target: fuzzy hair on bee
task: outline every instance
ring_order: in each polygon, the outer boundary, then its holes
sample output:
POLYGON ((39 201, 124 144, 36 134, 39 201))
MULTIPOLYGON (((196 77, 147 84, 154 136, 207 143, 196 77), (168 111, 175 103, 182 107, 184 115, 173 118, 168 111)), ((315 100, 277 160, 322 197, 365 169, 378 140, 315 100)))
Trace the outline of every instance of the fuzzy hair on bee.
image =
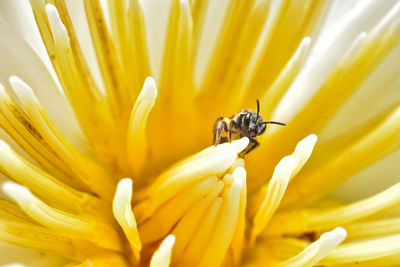
POLYGON ((249 109, 243 109, 238 112, 229 118, 219 116, 214 124, 213 137, 213 145, 216 145, 245 137, 248 137, 250 141, 248 146, 241 152, 240 156, 243 157, 259 146, 260 144, 256 139, 259 135, 263 134, 266 130, 266 124, 275 124, 285 126, 286 124, 281 122, 269 121, 264 121, 262 117, 259 114, 260 106, 258 98, 257 101, 257 112, 249 109))

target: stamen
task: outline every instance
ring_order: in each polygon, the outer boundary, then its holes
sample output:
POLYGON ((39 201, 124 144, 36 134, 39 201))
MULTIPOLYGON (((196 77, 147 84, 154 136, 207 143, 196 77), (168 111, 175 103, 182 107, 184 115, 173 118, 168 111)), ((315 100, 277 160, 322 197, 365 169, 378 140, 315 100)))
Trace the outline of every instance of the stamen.
POLYGON ((66 186, 62 184, 52 177, 31 163, 21 157, 14 151, 4 141, 0 140, 0 167, 1 171, 11 178, 29 188, 44 199, 59 207, 62 207, 68 210, 78 212, 82 212, 82 209, 87 205, 87 201, 97 202, 95 199, 66 186))
POLYGON ((129 161, 135 176, 139 175, 147 159, 147 151, 148 147, 146 135, 145 131, 146 129, 148 117, 154 105, 155 100, 157 96, 157 90, 155 82, 153 78, 149 77, 145 80, 143 88, 137 99, 132 111, 129 121, 129 124, 127 132, 127 152, 129 161))
POLYGON ((125 66, 125 70, 127 73, 127 80, 130 85, 130 92, 132 89, 132 102, 137 96, 137 94, 141 87, 144 79, 151 73, 148 53, 146 28, 142 3, 140 0, 129 0, 127 24, 126 28, 127 36, 127 40, 126 44, 128 51, 128 55, 122 59, 125 66))
MULTIPOLYGON (((359 45, 342 47, 345 43, 339 45, 333 40, 325 52, 329 56, 320 58, 328 61, 316 60, 300 73, 288 92, 293 92, 280 102, 279 107, 275 109, 273 117, 282 118, 287 118, 288 124, 284 131, 265 140, 264 144, 257 153, 268 153, 262 150, 268 148, 270 159, 275 160, 288 149, 287 145, 292 144, 298 136, 311 131, 320 131, 331 119, 336 112, 345 102, 360 86, 365 80, 398 44, 400 36, 400 21, 393 19, 392 23, 384 31, 380 30, 380 35, 366 35, 364 43, 359 48, 356 58, 352 58, 354 53, 347 58, 341 58, 337 56, 337 52, 343 53, 345 48, 352 50, 359 45), (313 92, 312 97, 300 98, 298 94, 304 94, 305 89, 313 92), (312 117, 317 110, 319 114, 318 118, 312 117), (319 71, 325 62, 326 69, 319 71), (303 103, 298 102, 307 102, 302 109, 303 103), (292 107, 288 113, 287 107, 292 107), (337 79, 338 75, 342 79, 337 79), (284 145, 281 140, 285 140, 284 145)), ((313 198, 307 198, 310 202, 327 192, 319 188, 312 192, 302 192, 301 195, 309 195, 313 198)), ((299 204, 303 201, 290 200, 291 204, 287 203, 292 196, 285 198, 285 205, 299 204)), ((377 4, 368 4, 368 11, 371 15, 377 7, 377 4)), ((343 30, 343 36, 356 29, 354 25, 350 25, 349 30, 343 30)), ((350 20, 368 20, 358 14, 350 20)), ((358 163, 365 162, 365 156, 357 156, 358 163)), ((325 179, 329 182, 334 181, 342 175, 335 174, 333 179, 325 179)), ((267 167, 259 166, 258 172, 265 172, 267 167)), ((371 153, 370 156, 377 156, 385 153, 371 153)), ((342 168, 348 170, 355 169, 347 166, 342 168)), ((322 172, 331 174, 332 172, 325 170, 322 172)), ((397 3, 394 8, 399 12, 397 3)), ((298 186, 293 186, 298 193, 298 186)), ((380 145, 381 149, 388 146, 380 145)), ((314 188, 309 183, 309 189, 314 188)), ((291 188, 287 193, 291 195, 291 188)), ((350 163, 353 167, 358 165, 350 163)), ((326 190, 331 190, 326 185, 326 190)), ((392 13, 389 17, 395 17, 392 13)), ((355 31, 352 35, 357 34, 355 31)))
MULTIPOLYGON (((69 169, 58 157, 33 125, 30 119, 15 101, 11 97, 0 83, 0 123, 3 128, 26 152, 42 166, 52 174, 57 176, 62 181, 70 184, 71 182, 69 177, 69 169)), ((76 188, 80 188, 78 184, 76 188)))
POLYGON ((199 264, 199 266, 209 266, 214 265, 219 266, 224 260, 226 254, 233 239, 238 221, 239 217, 240 207, 240 199, 241 191, 247 186, 242 184, 242 179, 236 178, 233 183, 231 188, 227 189, 223 197, 223 202, 220 213, 219 218, 215 226, 214 233, 199 264))
POLYGON ((167 235, 168 233, 178 221, 194 204, 205 196, 217 183, 217 177, 211 177, 192 186, 174 197, 162 205, 149 219, 150 214, 147 212, 148 208, 145 203, 139 204, 134 210, 137 215, 137 219, 140 225, 139 232, 143 243, 147 244, 155 241, 162 237, 167 235), (143 221, 148 218, 149 218, 147 221, 143 221))
POLYGON ((338 227, 331 231, 332 232, 327 232, 321 235, 319 239, 311 244, 305 249, 300 253, 294 257, 278 265, 283 267, 307 266, 313 266, 317 264, 321 259, 325 257, 346 238, 346 230, 340 227, 338 227))
POLYGON ((194 95, 194 91, 192 86, 192 66, 193 24, 188 0, 173 1, 171 7, 167 37, 165 45, 164 56, 162 70, 162 75, 160 85, 161 90, 160 101, 162 105, 166 104, 171 105, 174 110, 180 112, 187 111, 194 108, 190 104, 194 95))
POLYGON ((295 177, 296 174, 300 171, 311 155, 312 152, 317 141, 317 137, 315 134, 311 134, 299 142, 296 146, 295 150, 292 154, 293 157, 294 155, 295 163, 295 168, 290 178, 290 180, 295 177))
POLYGON ((301 67, 306 59, 311 46, 311 37, 305 37, 301 42, 296 51, 291 57, 290 59, 271 86, 265 93, 261 99, 261 105, 262 109, 261 113, 263 116, 263 118, 271 118, 273 112, 280 100, 286 92, 290 85, 292 83, 299 72, 301 67))
POLYGON ((170 263, 171 259, 172 249, 174 245, 175 241, 175 236, 171 235, 168 235, 161 244, 157 251, 154 254, 152 258, 150 263, 150 267, 168 267, 170 263))
POLYGON ((179 261, 183 255, 185 249, 191 241, 192 237, 202 222, 202 218, 205 212, 209 209, 211 204, 216 200, 218 196, 221 192, 224 186, 223 182, 217 182, 209 192, 205 198, 199 201, 187 212, 179 222, 172 232, 172 233, 177 239, 174 249, 174 259, 179 261))
MULTIPOLYGON (((247 66, 250 59, 253 53, 259 37, 269 15, 271 15, 270 10, 270 1, 255 1, 249 12, 249 17, 246 21, 245 17, 241 17, 243 32, 235 37, 236 54, 241 56, 234 57, 232 62, 226 65, 227 69, 225 69, 223 83, 219 82, 219 88, 229 88, 229 97, 234 98, 231 102, 238 103, 242 98, 243 91, 234 91, 242 88, 238 88, 237 84, 242 82, 241 76, 247 66)), ((199 84, 199 77, 195 76, 195 85, 199 84)), ((203 87, 202 90, 206 90, 208 89, 203 87)), ((196 1, 202 3, 205 1, 196 1)), ((200 26, 204 26, 201 23, 200 26)), ((213 23, 212 27, 215 27, 213 23)))
POLYGON ((55 54, 55 49, 54 44, 52 41, 52 33, 50 29, 48 19, 45 8, 45 1, 43 0, 29 0, 30 4, 35 17, 36 23, 38 27, 44 44, 50 57, 51 60, 53 55, 55 54))
POLYGON ((223 200, 220 196, 213 202, 211 207, 199 226, 199 228, 194 235, 190 241, 185 251, 180 260, 183 266, 192 266, 198 264, 205 252, 213 235, 214 230, 218 220, 222 205, 223 200))
POLYGON ((257 237, 265 228, 268 222, 277 209, 282 199, 291 176, 294 171, 295 165, 295 160, 294 156, 287 156, 282 159, 278 164, 275 169, 274 173, 269 183, 265 196, 264 200, 261 205, 253 219, 253 227, 251 232, 250 243, 253 245, 257 237))
MULTIPOLYGON (((317 136, 315 134, 311 134, 299 142, 298 143, 293 153, 289 156, 291 161, 293 161, 293 165, 289 165, 293 168, 287 171, 290 172, 289 179, 286 183, 285 190, 281 193, 284 193, 286 189, 287 184, 292 180, 301 169, 310 157, 315 145, 317 140, 317 136)), ((263 186, 256 194, 252 199, 249 212, 252 216, 257 212, 261 212, 260 210, 256 210, 261 208, 262 203, 268 204, 270 200, 267 200, 267 192, 271 186, 270 183, 263 186)), ((275 212, 277 207, 273 210, 270 212, 275 212)), ((282 196, 277 204, 279 204, 282 198, 282 196)), ((277 166, 274 170, 276 171, 277 166)))
POLYGON ((131 266, 125 259, 121 254, 115 253, 113 253, 108 251, 106 252, 102 252, 93 256, 88 257, 86 260, 81 263, 77 265, 76 262, 72 262, 69 264, 63 266, 65 267, 87 267, 91 266, 102 267, 114 266, 123 267, 127 267, 131 266))
POLYGON ((246 20, 249 15, 251 7, 251 3, 246 1, 243 5, 241 2, 233 2, 209 1, 204 16, 204 22, 201 26, 201 31, 197 37, 197 50, 195 62, 195 69, 199 69, 195 82, 196 87, 201 88, 202 94, 210 96, 212 91, 219 100, 222 95, 226 96, 226 91, 231 88, 219 86, 222 81, 217 79, 223 77, 222 70, 226 71, 226 60, 235 53, 236 46, 232 45, 236 41, 241 29, 238 25, 246 20), (218 17, 213 15, 218 12, 218 17), (218 91, 214 90, 218 87, 218 91))
POLYGON ((346 51, 345 52, 339 61, 338 60, 339 64, 343 66, 343 71, 348 71, 348 67, 349 69, 358 57, 362 47, 364 45, 368 35, 366 32, 361 32, 361 33, 357 35, 357 36, 346 51))
POLYGON ((99 246, 114 250, 121 250, 118 234, 111 228, 104 224, 97 222, 86 220, 72 214, 52 208, 33 195, 27 188, 11 182, 7 182, 2 185, 3 191, 10 197, 16 201, 21 208, 32 218, 43 225, 53 230, 69 234, 76 237, 85 239, 99 245, 99 246))
POLYGON ((43 199, 47 200, 57 207, 58 207, 80 214, 86 213, 99 216, 103 218, 107 219, 109 215, 107 212, 104 212, 105 207, 105 203, 93 195, 81 192, 76 190, 61 183, 52 176, 42 170, 19 155, 8 146, 9 145, 0 139, 0 170, 5 174, 16 181, 28 187, 43 199))
POLYGON ((175 73, 175 86, 171 87, 176 90, 170 93, 174 93, 172 103, 176 103, 176 106, 183 110, 193 109, 193 105, 191 105, 189 100, 194 98, 195 91, 194 90, 192 77, 193 69, 193 30, 194 32, 192 16, 189 1, 187 0, 180 0, 179 3, 180 12, 179 17, 179 30, 176 48, 174 49, 178 49, 175 55, 176 68, 175 73))
POLYGON ((58 12, 55 6, 51 5, 52 4, 47 4, 45 8, 47 13, 48 19, 54 40, 58 40, 56 45, 60 45, 62 49, 67 49, 69 46, 69 39, 67 31, 59 16, 58 12))
POLYGON ((264 27, 251 58, 243 72, 243 82, 239 85, 243 88, 240 90, 245 92, 243 94, 247 102, 266 91, 282 71, 290 58, 295 52, 299 44, 305 36, 311 36, 321 22, 324 13, 328 11, 331 3, 323 1, 316 4, 309 1, 304 3, 292 2, 294 3, 282 2, 277 8, 276 13, 269 27, 264 27), (294 23, 301 23, 302 26, 293 27, 294 23), (272 66, 266 71, 265 66, 272 66), (285 34, 289 30, 292 34, 285 34), (275 42, 278 38, 281 42, 275 42))
MULTIPOLYGON (((82 85, 85 90, 78 90, 82 94, 87 92, 93 96, 93 97, 98 99, 102 93, 95 83, 93 75, 90 71, 87 63, 77 38, 74 27, 65 3, 65 0, 57 0, 53 2, 56 6, 62 22, 67 30, 70 42, 70 46, 72 54, 74 59, 73 64, 68 66, 71 70, 76 68, 77 77, 81 81, 82 85)), ((58 65, 55 68, 62 66, 56 57, 53 58, 55 52, 49 53, 54 65, 58 65)), ((57 43, 57 40, 51 40, 53 39, 45 40, 42 33, 42 38, 44 41, 47 48, 50 44, 55 45, 52 43, 57 43)), ((37 21, 41 34, 44 27, 48 27, 48 24, 42 25, 37 21)), ((63 73, 59 72, 58 75, 59 78, 63 78, 68 73, 63 73)), ((87 112, 91 112, 95 106, 91 106, 87 110, 87 112)), ((44 0, 40 8, 44 8, 44 0)), ((78 82, 76 82, 74 87, 77 87, 78 82)), ((74 88, 63 88, 69 90, 74 88)), ((102 99, 102 101, 106 102, 106 99, 102 99)), ((108 109, 108 106, 103 108, 108 109)), ((35 13, 35 7, 33 7, 34 11, 35 13)))
POLYGON ((0 217, 14 221, 29 222, 34 222, 31 218, 24 213, 19 206, 12 202, 2 199, 0 199, 0 217))
MULTIPOLYGON (((240 202, 239 215, 238 222, 236 227, 235 232, 231 245, 230 250, 231 254, 228 253, 227 255, 232 255, 232 257, 224 257, 227 259, 231 259, 234 265, 239 265, 241 260, 244 249, 245 243, 246 219, 247 197, 247 187, 243 186, 240 195, 240 202)), ((242 185, 246 185, 247 184, 246 177, 247 174, 245 168, 239 166, 233 171, 232 176, 236 179, 241 179, 242 185)))
MULTIPOLYGON (((400 252, 400 234, 387 236, 374 238, 374 239, 355 241, 348 243, 342 245, 334 249, 326 258, 321 261, 321 264, 335 265, 338 264, 347 263, 360 262, 368 260, 377 259, 385 257, 398 255, 400 252)), ((380 266, 379 261, 377 261, 378 265, 370 265, 373 266, 380 266)), ((396 266, 397 262, 395 261, 391 263, 396 266)))
MULTIPOLYGON (((125 149, 120 142, 119 135, 117 130, 115 114, 117 108, 113 105, 114 95, 109 95, 105 96, 96 86, 83 60, 77 41, 74 35, 71 44, 67 33, 56 8, 52 4, 47 4, 46 9, 53 34, 53 41, 55 45, 54 66, 63 88, 66 93, 83 130, 94 149, 101 159, 105 161, 117 171, 126 168, 122 157, 117 156, 124 153, 125 149)), ((57 1, 61 9, 65 9, 63 1, 57 1)), ((68 15, 64 11, 64 19, 70 22, 68 15)), ((106 52, 112 57, 113 53, 106 52)))
POLYGON ((107 98, 115 117, 115 115, 123 115, 126 108, 130 106, 130 101, 124 78, 122 77, 122 73, 115 50, 112 39, 109 33, 100 3, 98 0, 91 0, 87 1, 84 1, 86 15, 95 50, 107 93, 107 98))
POLYGON ((342 225, 359 219, 364 218, 384 209, 394 205, 400 202, 400 183, 399 183, 378 194, 363 200, 358 201, 353 203, 334 208, 316 209, 306 209, 284 212, 275 216, 271 222, 267 230, 268 234, 277 235, 284 233, 300 233, 328 229, 333 226, 341 224, 342 225), (285 218, 294 218, 298 218, 295 222, 286 220, 285 218))
MULTIPOLYGON (((345 149, 337 152, 333 158, 320 163, 317 168, 310 168, 300 174, 300 177, 294 181, 294 185, 289 188, 283 204, 286 206, 290 204, 293 208, 293 205, 303 205, 307 202, 311 202, 323 195, 344 179, 355 173, 359 170, 396 150, 400 144, 400 140, 397 135, 400 129, 400 107, 396 107, 393 111, 380 121, 371 127, 374 127, 348 145, 347 144, 345 149), (310 196, 305 201, 304 195, 310 196), (321 179, 322 175, 326 178, 321 179)), ((324 151, 325 154, 330 151, 324 151)))
POLYGON ((128 56, 127 50, 128 48, 126 40, 127 35, 126 32, 126 28, 127 18, 126 16, 128 11, 127 6, 128 1, 112 1, 108 3, 110 19, 111 29, 111 36, 113 41, 114 41, 119 61, 121 64, 125 61, 124 57, 128 56))
POLYGON ((370 220, 357 222, 347 225, 346 228, 348 232, 348 239, 368 238, 371 237, 382 236, 392 234, 396 234, 400 233, 400 218, 381 218, 383 219, 370 220))
POLYGON ((229 169, 229 173, 235 172, 233 171, 239 167, 245 168, 245 162, 243 158, 237 158, 229 169))
MULTIPOLYGON (((91 76, 84 61, 79 45, 72 29, 71 42, 66 43, 68 35, 58 13, 57 9, 51 4, 46 4, 46 10, 49 18, 51 29, 53 33, 53 41, 55 45, 54 66, 63 88, 66 93, 83 130, 94 149, 101 159, 105 161, 117 171, 126 170, 126 163, 123 157, 118 156, 125 152, 125 148, 122 144, 118 128, 117 121, 130 115, 123 113, 118 113, 124 106, 127 97, 122 98, 118 106, 114 103, 115 97, 114 91, 122 92, 124 91, 115 84, 111 92, 106 96, 98 89, 91 76)), ((65 7, 63 0, 57 1, 58 5, 64 12, 63 17, 72 28, 68 14, 65 7)), ((115 58, 115 53, 111 53, 107 50, 108 57, 115 58)), ((106 79, 110 76, 103 76, 107 87, 109 80, 106 79)))
POLYGON ((110 199, 113 193, 114 184, 110 176, 97 164, 76 150, 59 132, 48 116, 45 110, 36 97, 31 88, 16 76, 10 77, 10 82, 29 117, 34 125, 41 135, 51 147, 51 148, 66 164, 70 168, 71 168, 78 181, 85 184, 87 188, 89 188, 99 195, 107 199, 110 199))
POLYGON ((136 220, 134 215, 132 211, 131 203, 132 197, 132 179, 126 178, 121 180, 118 184, 114 198, 113 203, 113 210, 114 216, 123 230, 132 248, 134 254, 137 260, 140 259, 140 252, 142 248, 142 244, 138 232, 136 220))
POLYGON ((46 251, 56 253, 75 260, 85 260, 88 255, 98 252, 101 249, 86 241, 72 238, 49 229, 33 224, 9 220, 2 218, 0 220, 0 240, 9 243, 24 247, 26 247, 41 251, 46 251))
MULTIPOLYGON (((79 72, 87 67, 81 65, 79 66, 75 64, 75 56, 77 52, 73 55, 71 53, 71 45, 68 33, 65 26, 61 20, 57 8, 51 4, 46 4, 46 8, 45 8, 48 18, 51 31, 53 36, 52 41, 55 45, 54 50, 54 57, 53 61, 54 66, 64 90, 65 90, 70 101, 73 106, 78 119, 87 119, 84 114, 79 114, 79 111, 83 111, 83 110, 92 114, 93 107, 97 112, 102 108, 105 117, 101 119, 110 119, 106 116, 110 116, 106 107, 101 107, 101 105, 98 101, 105 101, 102 98, 100 93, 92 80, 89 81, 88 77, 82 77, 83 73, 87 73, 87 71, 79 72), (92 104, 91 109, 89 109, 83 105, 86 104, 92 104), (78 90, 82 88, 86 90, 78 90)), ((79 47, 74 47, 76 51, 79 47)))
MULTIPOLYGON (((243 138, 230 143, 226 143, 219 145, 216 147, 212 146, 195 155, 184 160, 178 163, 173 167, 162 174, 141 194, 143 198, 150 195, 157 195, 157 198, 150 199, 146 205, 142 204, 141 212, 135 212, 140 218, 149 216, 163 203, 189 186, 207 177, 214 176, 218 176, 224 173, 234 162, 238 155, 249 143, 249 138, 243 138)), ((141 220, 138 216, 138 221, 142 221, 141 220)))

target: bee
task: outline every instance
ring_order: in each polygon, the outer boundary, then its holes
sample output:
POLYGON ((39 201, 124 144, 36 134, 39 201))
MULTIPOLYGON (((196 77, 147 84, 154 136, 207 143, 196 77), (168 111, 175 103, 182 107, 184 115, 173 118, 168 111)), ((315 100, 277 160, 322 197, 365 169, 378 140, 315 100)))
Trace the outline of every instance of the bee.
POLYGON ((252 110, 247 109, 243 109, 238 112, 229 118, 219 116, 214 124, 213 137, 213 145, 217 145, 223 143, 234 140, 239 139, 243 137, 248 137, 250 141, 248 146, 241 152, 240 156, 242 157, 249 153, 261 144, 256 140, 256 137, 264 133, 266 129, 266 124, 275 124, 284 126, 287 124, 273 121, 264 121, 262 117, 259 114, 260 106, 258 98, 257 100, 257 113, 252 110))

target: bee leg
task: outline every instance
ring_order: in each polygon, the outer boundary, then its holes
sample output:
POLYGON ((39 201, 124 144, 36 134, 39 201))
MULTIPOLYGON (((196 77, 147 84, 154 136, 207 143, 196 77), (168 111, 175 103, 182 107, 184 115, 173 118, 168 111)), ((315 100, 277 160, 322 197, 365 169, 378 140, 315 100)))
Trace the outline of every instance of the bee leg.
POLYGON ((248 146, 239 154, 239 157, 243 157, 242 158, 249 153, 259 146, 260 144, 257 140, 250 138, 249 137, 249 141, 250 141, 248 146))
MULTIPOLYGON (((218 117, 214 124, 213 131, 213 140, 212 144, 214 145, 218 144, 216 142, 218 130, 218 127, 221 122, 223 119, 223 117, 221 116, 219 117, 218 117)), ((219 137, 221 134, 222 133, 219 133, 219 137)))
MULTIPOLYGON (((216 129, 214 138, 213 143, 215 146, 221 143, 221 136, 223 131, 227 132, 228 130, 228 129, 227 125, 225 121, 224 122, 222 117, 222 120, 219 121, 217 126, 216 129)), ((223 141, 226 142, 226 141, 227 140, 223 141)))
MULTIPOLYGON (((224 130, 225 130, 226 133, 227 129, 227 124, 223 121, 221 121, 218 126, 217 128, 216 135, 216 139, 215 146, 221 143, 221 135, 224 130)), ((225 141, 227 140, 223 141, 223 142, 227 142, 225 141)))
POLYGON ((235 121, 231 120, 229 124, 229 131, 228 129, 229 137, 229 142, 233 141, 232 140, 232 133, 234 132, 233 129, 233 128, 237 129, 238 127, 235 121))
POLYGON ((250 148, 246 151, 246 154, 250 153, 253 150, 259 146, 260 144, 257 140, 250 138, 249 137, 250 142, 249 144, 250 148))

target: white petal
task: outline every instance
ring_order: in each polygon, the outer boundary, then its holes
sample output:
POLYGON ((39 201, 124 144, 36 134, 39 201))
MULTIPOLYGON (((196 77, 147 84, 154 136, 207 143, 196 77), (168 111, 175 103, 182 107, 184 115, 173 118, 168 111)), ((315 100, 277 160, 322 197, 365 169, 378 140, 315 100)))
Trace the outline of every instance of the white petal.
POLYGON ((316 38, 315 46, 312 50, 308 61, 279 104, 271 119, 278 118, 283 121, 288 121, 301 109, 320 86, 338 61, 355 39, 359 33, 370 29, 391 9, 396 2, 392 1, 370 1, 362 1, 339 21, 336 21, 334 28, 332 23, 327 25, 321 29, 321 35, 316 38))
POLYGON ((65 1, 71 20, 81 48, 83 56, 87 63, 90 71, 93 76, 96 83, 101 90, 105 91, 104 85, 102 79, 94 48, 86 17, 84 5, 82 0, 78 0, 76 1, 65 1))
POLYGON ((195 71, 194 80, 195 87, 198 88, 202 85, 202 81, 207 71, 208 65, 218 39, 223 25, 225 21, 225 17, 230 1, 224 0, 210 0, 207 9, 201 34, 200 35, 197 54, 195 56, 195 62, 194 67, 195 71))
POLYGON ((399 182, 400 164, 399 166, 400 158, 400 149, 398 151, 369 166, 360 172, 354 175, 341 184, 333 191, 331 195, 346 202, 350 202, 365 198, 366 198, 382 191, 399 182))
POLYGON ((322 131, 319 135, 321 140, 325 140, 334 138, 367 121, 389 107, 400 101, 400 44, 387 57, 357 90, 343 106, 339 109, 335 115, 322 131))
POLYGON ((40 35, 40 33, 36 24, 32 10, 28 0, 16 0, 10 1, 6 0, 2 0, 0 3, 0 17, 2 17, 6 23, 12 26, 13 30, 21 37, 26 41, 29 46, 30 46, 43 62, 53 77, 57 77, 56 76, 54 69, 49 58, 45 47, 40 35))
POLYGON ((9 81, 9 76, 17 76, 26 82, 34 90, 36 95, 40 101, 45 107, 51 119, 62 133, 78 148, 84 150, 86 142, 84 138, 73 113, 64 94, 59 89, 49 73, 46 67, 40 59, 26 42, 14 32, 14 29, 0 19, 0 50, 2 57, 2 64, 0 64, 0 83, 7 88, 11 88, 9 81))
POLYGON ((0 266, 9 266, 18 267, 26 266, 33 267, 43 267, 62 266, 69 262, 70 260, 58 255, 36 251, 34 250, 0 242, 0 266))

